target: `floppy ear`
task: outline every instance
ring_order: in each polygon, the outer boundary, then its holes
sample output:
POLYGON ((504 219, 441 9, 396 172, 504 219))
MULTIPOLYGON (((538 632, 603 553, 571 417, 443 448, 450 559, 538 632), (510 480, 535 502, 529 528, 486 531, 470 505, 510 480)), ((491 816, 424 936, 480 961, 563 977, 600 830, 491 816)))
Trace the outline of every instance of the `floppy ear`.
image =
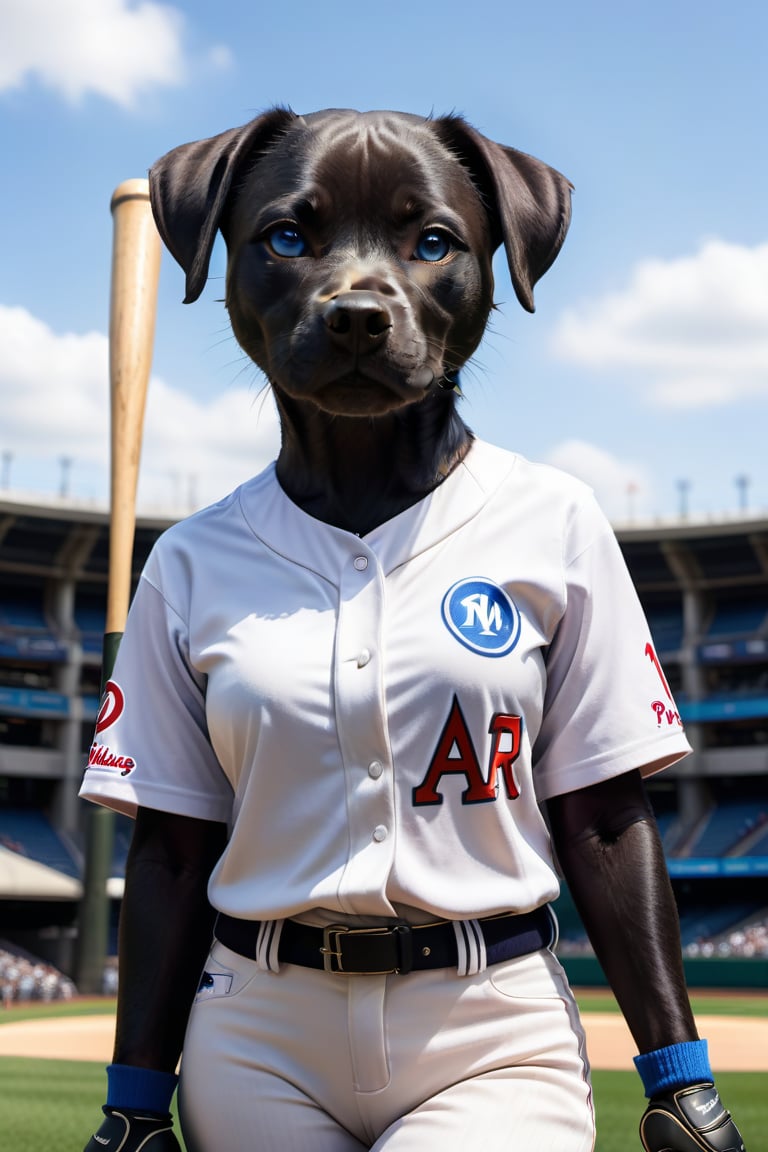
POLYGON ((435 120, 433 124, 442 140, 471 172, 491 217, 494 248, 504 242, 511 277, 519 303, 530 312, 534 312, 533 287, 554 261, 562 245, 570 222, 572 185, 563 175, 531 156, 488 139, 461 118, 452 116, 435 120))
POLYGON ((192 303, 200 296, 206 281, 212 248, 233 181, 243 165, 288 127, 297 117, 289 109, 275 108, 243 126, 201 141, 181 145, 160 158, 149 171, 150 196, 154 217, 162 239, 186 274, 186 294, 184 303, 192 303))

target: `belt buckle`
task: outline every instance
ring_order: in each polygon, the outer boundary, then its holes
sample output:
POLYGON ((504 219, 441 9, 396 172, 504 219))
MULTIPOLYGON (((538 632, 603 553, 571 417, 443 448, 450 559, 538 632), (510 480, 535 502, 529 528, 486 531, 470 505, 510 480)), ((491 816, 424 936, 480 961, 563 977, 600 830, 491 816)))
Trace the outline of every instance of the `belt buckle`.
POLYGON ((354 975, 373 975, 406 974, 412 970, 412 951, 411 928, 406 922, 399 922, 390 927, 378 927, 355 929, 346 925, 332 924, 323 928, 323 945, 320 950, 323 957, 324 970, 333 974, 354 975), (365 970, 345 969, 343 965, 343 938, 350 935, 379 936, 396 937, 398 966, 375 970, 365 970))
POLYGON ((336 924, 326 926, 323 930, 323 945, 320 950, 323 957, 324 971, 332 973, 343 973, 343 968, 341 963, 342 953, 338 937, 350 931, 348 927, 336 924), (335 966, 335 961, 339 962, 335 966))

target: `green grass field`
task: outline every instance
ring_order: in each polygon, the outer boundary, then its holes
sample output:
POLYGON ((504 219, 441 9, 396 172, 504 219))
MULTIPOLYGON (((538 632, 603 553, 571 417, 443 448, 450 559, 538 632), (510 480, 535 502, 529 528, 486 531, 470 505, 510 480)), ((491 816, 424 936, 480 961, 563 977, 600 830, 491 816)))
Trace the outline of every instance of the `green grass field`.
MULTIPOLYGON (((768 995, 749 992, 699 992, 694 990, 691 994, 691 1004, 696 1015, 718 1015, 755 1017, 768 1019, 768 995)), ((25 1005, 17 1005, 5 1012, 0 1009, 0 1024, 32 1019, 114 1013, 116 1000, 105 997, 90 998, 79 998, 71 1001, 51 1003, 31 1002, 25 1005)), ((616 1001, 610 992, 590 989, 577 989, 576 993, 582 1012, 618 1012, 616 1001)))
MULTIPOLYGON (((81 1152, 99 1118, 105 1087, 105 1071, 100 1063, 1 1057, 0 1062, 0 1149, 5 1152, 81 1152)), ((644 1105, 639 1079, 634 1072, 594 1071, 593 1078, 598 1128, 597 1152, 630 1152, 641 1149, 636 1127, 644 1105)), ((724 1100, 738 1118, 747 1152, 768 1152, 768 1077, 763 1073, 719 1073, 717 1082, 724 1100)), ((697 1012, 768 1016, 768 998, 755 996, 731 997, 695 996, 697 1012)), ((33 1005, 0 1013, 0 1024, 25 1018, 113 1011, 113 1003, 101 1000, 60 1005, 33 1005)), ((610 1010, 611 997, 580 996, 584 1010, 610 1010)), ((509 1152, 516 1152, 513 1139, 509 1139, 509 1152)))

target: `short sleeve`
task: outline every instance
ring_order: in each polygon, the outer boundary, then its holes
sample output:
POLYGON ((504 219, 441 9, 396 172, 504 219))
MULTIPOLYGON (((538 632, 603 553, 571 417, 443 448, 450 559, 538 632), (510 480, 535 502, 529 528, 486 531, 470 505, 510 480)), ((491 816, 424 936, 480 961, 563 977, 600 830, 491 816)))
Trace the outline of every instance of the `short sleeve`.
POLYGON ((80 796, 132 816, 142 806, 202 819, 228 822, 232 812, 232 789, 221 768, 209 741, 205 711, 205 678, 190 665, 187 625, 144 573, 134 597, 109 683, 101 707, 80 796))
POLYGON ((534 748, 534 777, 539 800, 587 786, 636 768, 646 776, 671 764, 691 751, 673 698, 655 652, 647 621, 614 533, 591 495, 578 503, 567 529, 564 550, 564 610, 546 657, 547 676, 543 720, 534 748))

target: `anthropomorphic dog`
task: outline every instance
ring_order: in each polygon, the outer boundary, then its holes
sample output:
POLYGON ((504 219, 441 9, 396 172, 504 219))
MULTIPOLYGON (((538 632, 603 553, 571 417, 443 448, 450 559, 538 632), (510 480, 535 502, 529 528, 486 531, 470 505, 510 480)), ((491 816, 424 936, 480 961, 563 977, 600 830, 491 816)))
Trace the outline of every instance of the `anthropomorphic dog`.
POLYGON ((168 530, 150 557, 132 607, 97 745, 132 761, 129 773, 111 770, 112 756, 93 755, 81 794, 137 817, 122 910, 118 1028, 104 1123, 87 1147, 170 1152, 178 1147, 167 1116, 182 1047, 181 1120, 188 1152, 460 1152, 510 1149, 591 1152, 595 1126, 583 1030, 555 946, 554 901, 563 873, 636 1042, 649 1105, 640 1127, 646 1149, 740 1149, 741 1138, 719 1100, 686 994, 675 905, 643 779, 690 751, 614 535, 587 488, 568 476, 477 440, 459 414, 459 374, 479 345, 493 306, 492 254, 503 243, 517 299, 532 311, 534 285, 559 253, 571 217, 569 181, 540 161, 488 139, 461 119, 331 110, 302 117, 279 107, 232 131, 173 150, 150 170, 152 201, 161 237, 186 273, 188 303, 202 292, 217 231, 228 245, 226 303, 236 340, 270 380, 283 430, 277 461, 226 499, 168 530))

